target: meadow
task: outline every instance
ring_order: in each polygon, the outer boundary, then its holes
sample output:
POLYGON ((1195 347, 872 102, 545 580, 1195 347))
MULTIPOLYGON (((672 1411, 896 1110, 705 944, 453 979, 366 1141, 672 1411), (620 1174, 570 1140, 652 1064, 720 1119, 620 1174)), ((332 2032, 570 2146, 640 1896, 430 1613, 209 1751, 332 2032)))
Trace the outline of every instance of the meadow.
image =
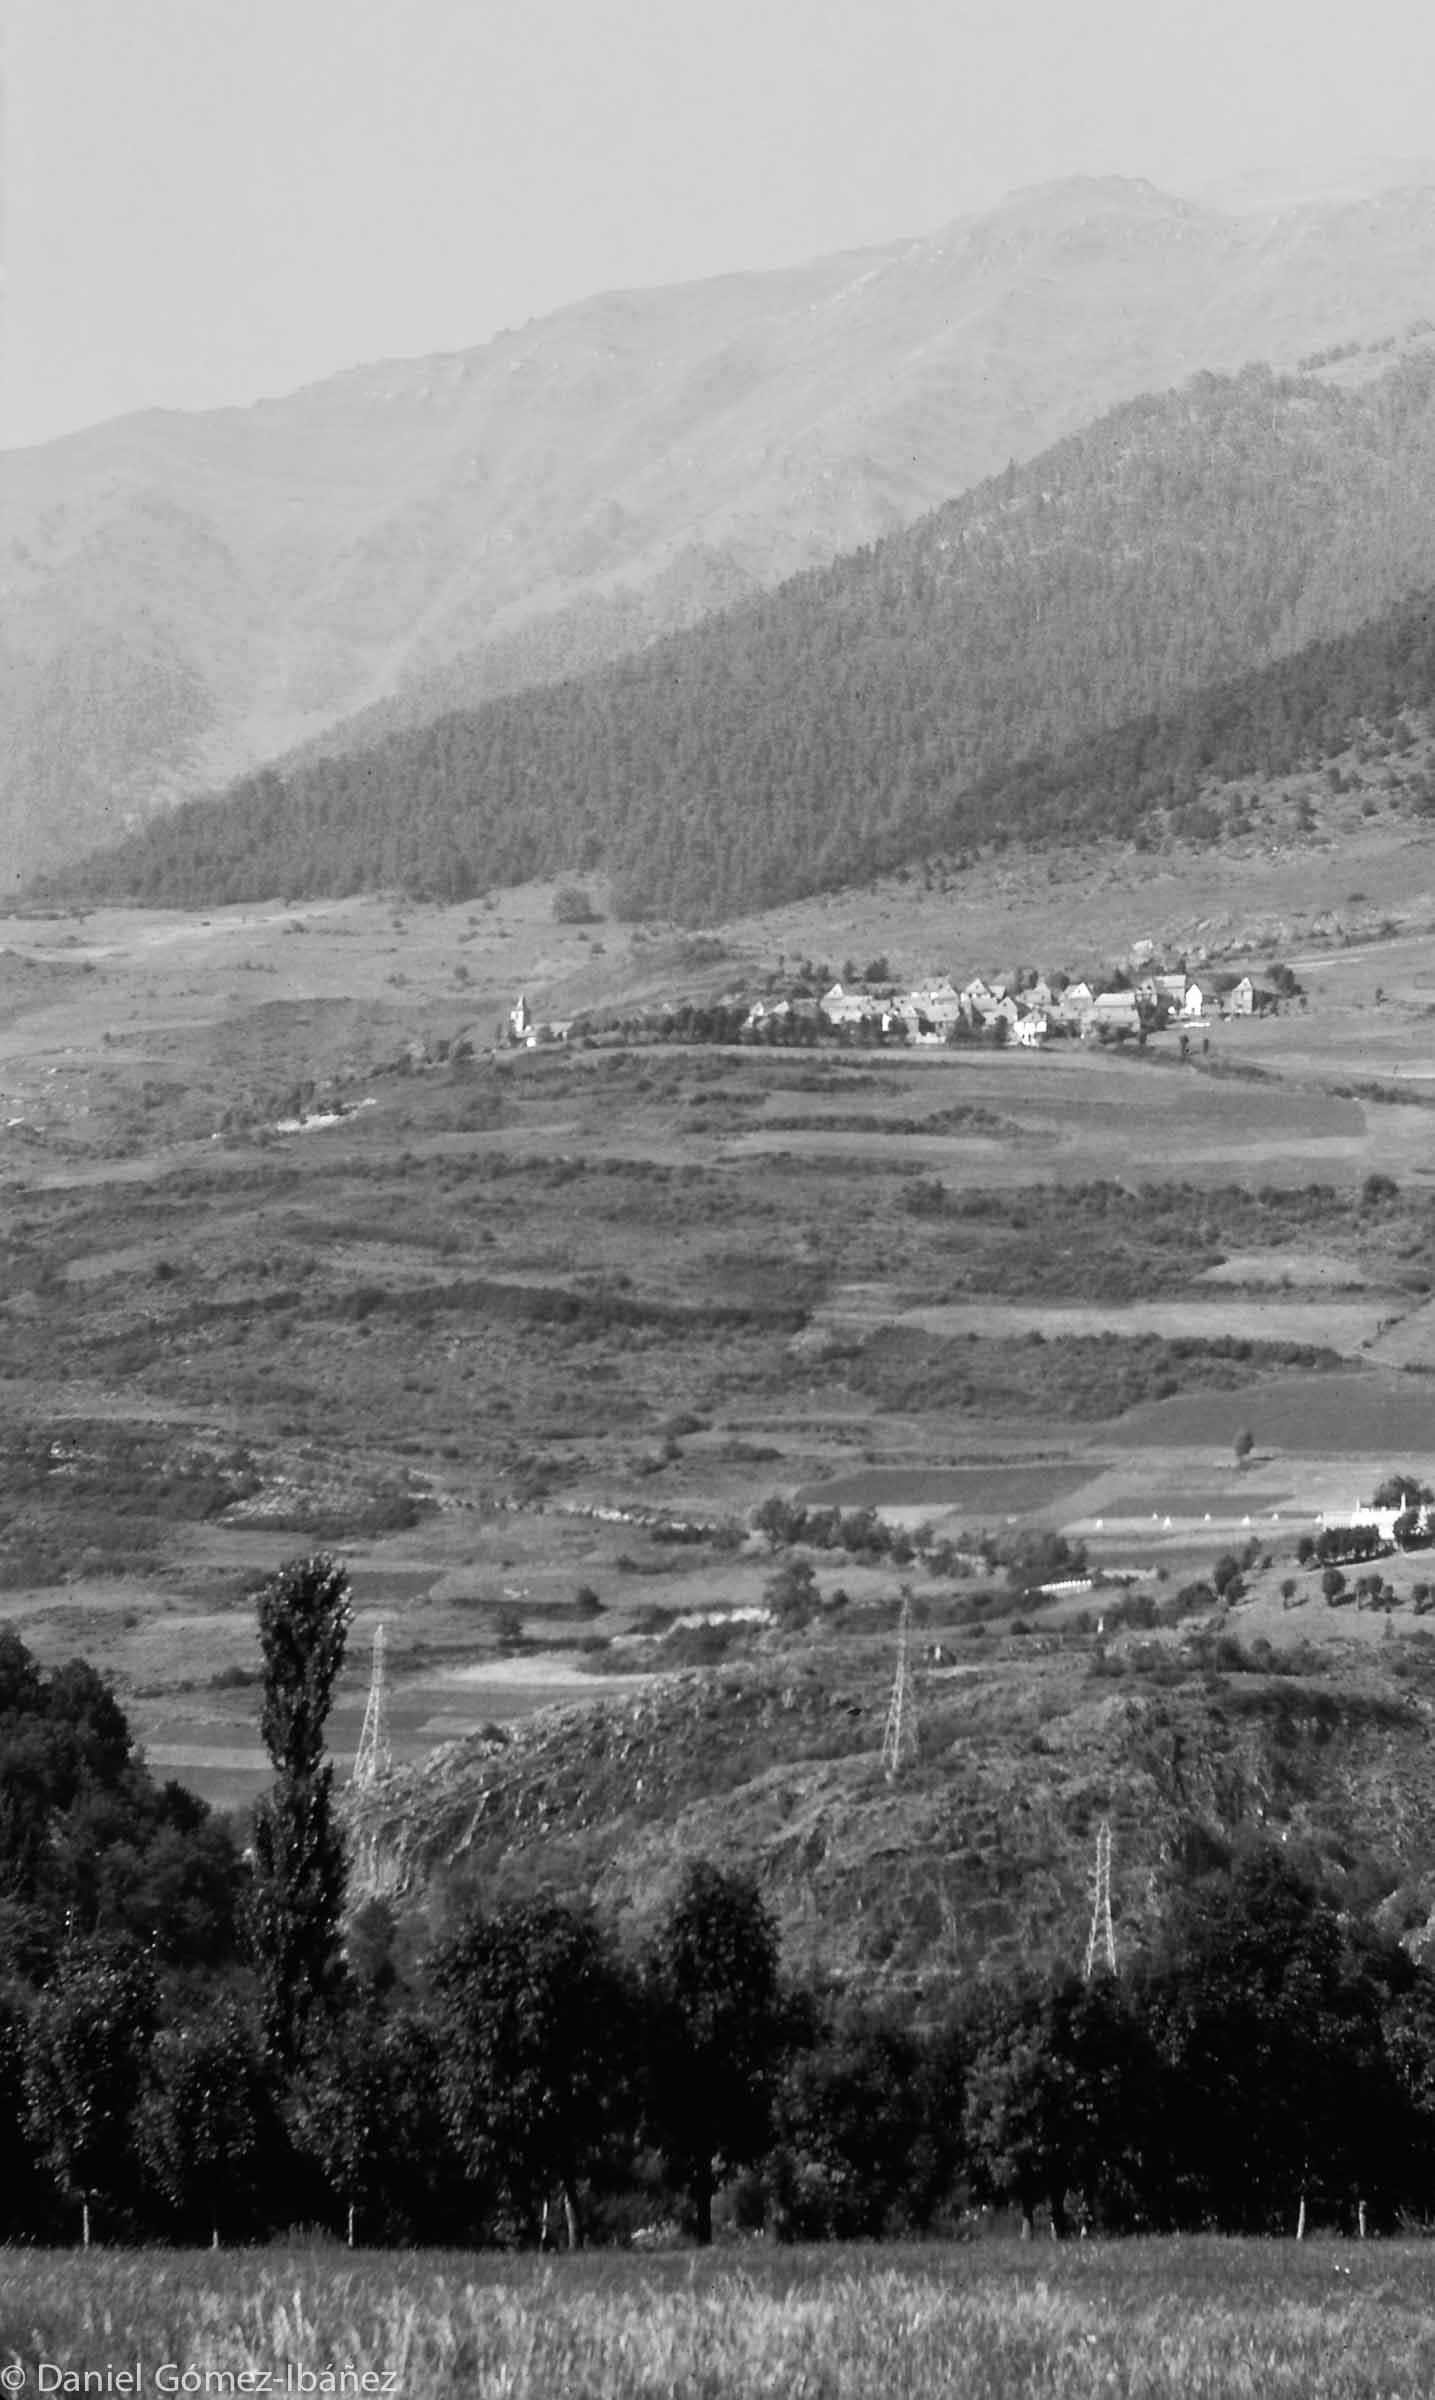
POLYGON ((340 2392, 392 2390, 407 2400, 873 2400, 1030 2400, 1413 2400, 1435 2381, 1435 2252, 1427 2242, 1253 2242, 1206 2238, 1024 2247, 1012 2242, 647 2255, 581 2255, 556 2261, 498 2256, 350 2253, 319 2248, 156 2255, 8 2252, 0 2266, 0 2358, 26 2375, 7 2389, 70 2389, 55 2374, 142 2370, 141 2390, 234 2391, 230 2378, 248 2370, 253 2390, 340 2392))

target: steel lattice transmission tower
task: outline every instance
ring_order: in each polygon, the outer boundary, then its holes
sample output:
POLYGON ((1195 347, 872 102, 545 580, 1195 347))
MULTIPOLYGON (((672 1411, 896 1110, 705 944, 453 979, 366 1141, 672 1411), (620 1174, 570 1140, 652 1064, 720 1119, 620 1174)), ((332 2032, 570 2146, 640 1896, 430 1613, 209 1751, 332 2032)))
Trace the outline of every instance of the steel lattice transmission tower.
POLYGON ((352 1787, 365 1790, 387 1772, 391 1764, 388 1729, 385 1640, 384 1626, 379 1624, 373 1636, 370 1687, 351 1778, 352 1787))
POLYGON ((883 1740, 882 1763, 888 1781, 895 1780, 902 1766, 915 1763, 918 1753, 918 1730, 915 1692, 911 1670, 911 1592, 904 1587, 899 1625, 897 1663, 883 1740))
POLYGON ((1111 1905, 1111 1829, 1108 1821, 1102 1820, 1098 1828, 1092 1887, 1093 1909, 1085 1956, 1084 1978, 1089 1982, 1100 1963, 1113 1975, 1118 1973, 1111 1905))
POLYGON ((393 1863, 385 1854, 371 1811, 366 1808, 368 1797, 392 1764, 388 1727, 385 1631, 379 1624, 373 1638, 370 1686, 351 1777, 344 1801, 349 1834, 349 1896, 351 1906, 385 1894, 395 1886, 393 1863))

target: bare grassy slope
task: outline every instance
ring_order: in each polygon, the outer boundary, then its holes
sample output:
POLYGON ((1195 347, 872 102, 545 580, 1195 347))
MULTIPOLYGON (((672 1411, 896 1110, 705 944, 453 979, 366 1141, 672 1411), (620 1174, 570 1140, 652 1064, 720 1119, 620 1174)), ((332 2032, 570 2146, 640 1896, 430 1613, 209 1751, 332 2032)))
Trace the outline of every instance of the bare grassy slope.
POLYGON ((1026 192, 932 236, 785 272, 596 298, 462 354, 372 366, 247 410, 136 416, 0 461, 8 597, 0 666, 0 843, 11 874, 71 853, 180 793, 214 783, 385 695, 413 691, 420 711, 573 670, 893 528, 1016 457, 1030 456, 1123 397, 1260 356, 1282 366, 1332 346, 1405 336, 1426 313, 1435 265, 1435 191, 1417 191, 1237 220, 1120 179, 1082 179, 1026 192))

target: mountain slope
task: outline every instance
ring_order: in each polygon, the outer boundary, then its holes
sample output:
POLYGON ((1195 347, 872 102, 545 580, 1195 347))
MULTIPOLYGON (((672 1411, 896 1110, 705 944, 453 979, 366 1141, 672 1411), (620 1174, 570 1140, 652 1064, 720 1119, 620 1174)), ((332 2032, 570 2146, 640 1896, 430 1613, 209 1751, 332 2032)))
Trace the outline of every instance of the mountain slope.
MULTIPOLYGON (((353 753, 254 778, 222 801, 190 804, 59 883, 60 892, 198 904, 399 884, 445 897, 601 863, 612 872, 621 911, 713 920, 842 882, 903 857, 1017 832, 1032 840, 1132 829, 1145 812, 1194 800, 1210 731, 1182 732, 1189 695, 1212 685, 1199 710, 1227 708, 1224 679, 1354 626, 1393 600, 1435 583, 1435 356, 1352 393, 1254 368, 1231 380, 1204 375, 1179 394, 1129 404, 1024 469, 1014 468, 904 532, 591 677, 511 697, 353 753), (1111 739, 1107 728, 1163 711, 1171 721, 1111 739)), ((1346 721, 1429 701, 1429 646, 1418 610, 1388 627, 1336 677, 1346 721)), ((1285 718, 1279 765, 1330 730, 1319 669, 1257 699, 1257 751, 1227 771, 1259 766, 1273 706, 1285 718)))
MULTIPOLYGON (((1435 286, 1435 190, 1238 220, 1173 199, 1140 182, 1082 179, 1025 193, 933 236, 788 271, 594 299, 464 354, 367 368, 248 410, 137 416, 0 460, 4 608, 0 655, 0 859, 11 878, 75 853, 188 791, 207 788, 383 699, 397 722, 596 663, 907 522, 1014 458, 1028 458, 1115 401, 1211 368, 1411 336, 1435 286)), ((1341 376, 1370 371, 1364 356, 1334 362, 1341 376)))
POLYGON ((1162 1870, 1212 1861, 1242 1837, 1279 1838, 1341 1877, 1355 1856, 1392 1932, 1426 1924, 1435 1900, 1428 1822, 1430 1670, 1402 1646, 1390 1664, 1335 1650, 1252 1654, 1210 1635, 1120 1645, 1109 1658, 1088 1636, 1022 1643, 919 1678, 920 1759, 891 1784, 879 1762, 891 1671, 890 1642, 851 1643, 825 1627, 807 1652, 656 1682, 650 1691, 599 1708, 551 1710, 506 1733, 446 1746, 365 1796, 362 1819, 399 1888, 412 1894, 453 1877, 493 1900, 541 1885, 597 1896, 614 1915, 642 1922, 683 1860, 704 1855, 755 1873, 782 1926, 788 1960, 870 1993, 897 1995, 959 1977, 1078 1956, 1088 1920, 1091 1847, 1100 1818, 1113 1827, 1113 1904, 1123 1957, 1154 1927, 1162 1870))

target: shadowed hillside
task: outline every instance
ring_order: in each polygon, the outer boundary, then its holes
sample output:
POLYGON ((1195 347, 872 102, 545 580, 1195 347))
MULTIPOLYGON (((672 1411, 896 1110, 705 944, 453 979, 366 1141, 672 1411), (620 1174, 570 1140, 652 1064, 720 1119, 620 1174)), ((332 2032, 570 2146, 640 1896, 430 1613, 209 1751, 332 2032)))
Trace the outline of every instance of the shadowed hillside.
POLYGON ((1315 355, 1337 380, 1367 377, 1399 346, 1422 343, 1435 273, 1435 192, 1419 190, 1240 219, 1174 199, 1139 181, 1080 179, 1031 190, 932 235, 777 273, 594 298, 462 354, 368 367, 252 409, 139 415, 0 460, 7 602, 0 646, 0 846, 12 877, 69 857, 188 792, 210 788, 379 701, 396 723, 588 668, 905 524, 1014 459, 1028 459, 1121 399, 1258 357, 1288 369, 1315 355))
POLYGON ((444 899, 571 868, 607 868, 620 913, 714 920, 838 884, 932 848, 1131 832, 1154 811, 1187 807, 1217 751, 1225 773, 1305 763, 1366 717, 1381 721, 1430 699, 1429 642, 1418 604, 1337 655, 1270 668, 1261 686, 1186 695, 1346 630, 1435 579, 1435 358, 1408 362, 1353 394, 1251 368, 1233 380, 1202 376, 1177 395, 1131 403, 1023 469, 1014 468, 892 538, 594 676, 503 700, 357 752, 250 779, 221 801, 190 804, 56 886, 63 892, 191 904, 393 886, 444 899), (1154 712, 1170 718, 1107 737, 1104 729, 1154 712), (1086 739, 1096 748, 1068 762, 1064 746, 1086 739))

